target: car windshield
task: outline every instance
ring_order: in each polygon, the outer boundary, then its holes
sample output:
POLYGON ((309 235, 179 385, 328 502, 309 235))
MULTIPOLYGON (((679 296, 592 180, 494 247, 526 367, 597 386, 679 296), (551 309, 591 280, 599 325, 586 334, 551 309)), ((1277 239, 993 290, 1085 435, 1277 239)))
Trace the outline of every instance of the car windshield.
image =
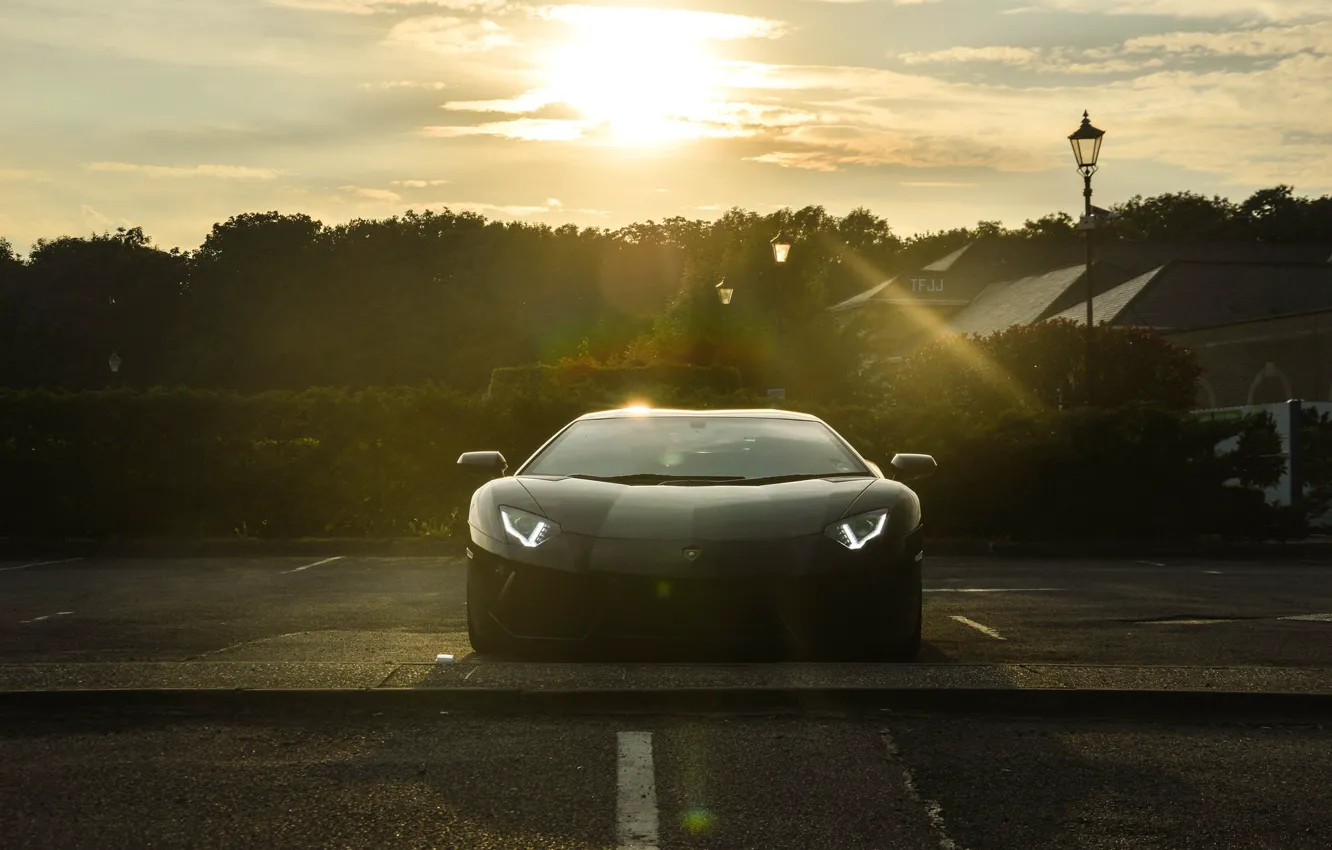
POLYGON ((663 479, 701 478, 726 480, 859 474, 872 474, 822 422, 776 418, 732 417, 647 416, 584 420, 573 424, 522 470, 523 475, 572 476, 613 479, 644 477, 663 479))

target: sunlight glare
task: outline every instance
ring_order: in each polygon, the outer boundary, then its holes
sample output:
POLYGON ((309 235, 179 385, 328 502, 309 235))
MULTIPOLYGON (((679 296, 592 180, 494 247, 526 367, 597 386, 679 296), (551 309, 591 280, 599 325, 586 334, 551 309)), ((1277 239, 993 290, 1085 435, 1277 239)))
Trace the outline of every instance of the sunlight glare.
POLYGON ((556 100, 570 105, 592 124, 604 126, 616 142, 628 145, 649 145, 697 137, 706 133, 706 127, 693 123, 711 112, 717 98, 718 64, 707 48, 707 36, 687 14, 671 14, 672 10, 565 7, 596 13, 561 15, 575 27, 570 41, 547 54, 544 89, 556 100))

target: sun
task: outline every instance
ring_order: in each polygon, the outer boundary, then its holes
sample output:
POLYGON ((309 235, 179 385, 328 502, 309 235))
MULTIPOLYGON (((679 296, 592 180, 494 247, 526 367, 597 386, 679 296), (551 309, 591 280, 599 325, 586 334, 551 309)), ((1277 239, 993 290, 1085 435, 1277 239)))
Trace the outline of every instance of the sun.
POLYGON ((551 100, 572 106, 588 124, 603 127, 618 144, 651 145, 698 137, 707 131, 704 122, 718 101, 718 61, 709 53, 707 39, 690 26, 688 18, 650 9, 611 9, 602 7, 593 14, 568 16, 575 29, 570 40, 546 54, 543 89, 551 100))

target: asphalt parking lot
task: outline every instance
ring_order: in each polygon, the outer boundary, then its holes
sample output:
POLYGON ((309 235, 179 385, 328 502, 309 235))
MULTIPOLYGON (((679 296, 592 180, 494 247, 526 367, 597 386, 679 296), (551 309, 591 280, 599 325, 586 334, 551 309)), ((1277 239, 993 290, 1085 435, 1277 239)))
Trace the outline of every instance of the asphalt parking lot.
POLYGON ((250 847, 313 848, 549 848, 822 850, 1033 850, 1037 848, 1325 848, 1332 831, 1332 734, 1317 727, 1178 726, 1071 721, 1061 724, 906 717, 879 719, 784 717, 589 719, 361 716, 329 718, 188 719, 83 715, 0 727, 0 831, 6 846, 28 848, 250 847))
MULTIPOLYGON (((1078 714, 962 717, 900 710, 521 715, 414 708, 297 709, 281 701, 248 711, 128 710, 97 702, 38 715, 0 699, 0 845, 30 848, 207 847, 676 848, 939 848, 1325 848, 1332 833, 1332 736, 1317 717, 1296 721, 1198 717, 1188 724, 1097 720, 1078 714)), ((925 681, 952 691, 955 670, 971 685, 1094 688, 1244 687, 1332 692, 1332 566, 1289 563, 933 559, 927 565, 925 643, 920 664, 734 663, 524 663, 472 653, 465 635, 464 568, 456 558, 315 557, 0 561, 0 689, 337 687, 390 696, 466 688, 734 687, 925 681), (433 665, 437 653, 455 654, 455 665, 433 665)))
MULTIPOLYGON (((45 662, 137 662, 197 660, 287 663, 419 663, 432 661, 437 653, 454 653, 464 663, 490 660, 472 654, 465 635, 464 568, 458 559, 349 557, 293 558, 0 561, 0 665, 45 662)), ((941 664, 1027 664, 1245 666, 1332 668, 1332 567, 1294 563, 968 560, 939 558, 927 561, 923 661, 941 664)))

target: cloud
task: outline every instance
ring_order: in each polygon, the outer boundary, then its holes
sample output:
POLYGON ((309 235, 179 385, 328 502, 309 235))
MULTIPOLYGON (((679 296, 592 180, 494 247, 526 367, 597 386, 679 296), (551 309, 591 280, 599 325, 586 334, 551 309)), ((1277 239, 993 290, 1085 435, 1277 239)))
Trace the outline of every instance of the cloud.
POLYGON ((1035 49, 1004 46, 995 46, 978 48, 958 46, 942 50, 925 53, 905 53, 898 57, 908 65, 955 62, 993 62, 1014 65, 1029 65, 1041 54, 1035 49))
POLYGON ((1133 38, 1124 43, 1122 50, 1132 53, 1158 52, 1204 56, 1226 56, 1259 57, 1284 56, 1306 51, 1323 55, 1332 54, 1332 21, 1323 21, 1318 23, 1290 26, 1216 32, 1176 32, 1133 38))
POLYGON ((269 0, 273 5, 311 11, 358 15, 370 15, 406 6, 422 6, 427 5, 464 12, 494 13, 505 9, 511 5, 508 0, 269 0))
POLYGON ((513 98, 478 101, 451 101, 444 104, 442 108, 452 111, 491 112, 521 114, 534 112, 554 102, 554 95, 544 90, 536 89, 527 91, 513 98))
POLYGON ((944 181, 904 181, 899 184, 906 187, 923 188, 974 188, 979 184, 966 182, 944 181))
POLYGON ((423 132, 428 136, 436 138, 457 138, 469 136, 494 136, 525 141, 570 141, 581 138, 588 128, 588 123, 574 120, 521 118, 510 121, 485 123, 480 125, 426 127, 423 132))
POLYGON ((106 173, 127 173, 138 174, 152 178, 182 178, 203 177, 236 180, 272 180, 282 176, 284 172, 275 169, 213 164, 203 164, 192 166, 165 166, 147 165, 118 162, 91 162, 85 166, 88 171, 106 173))
POLYGON ((903 6, 910 6, 923 5, 940 2, 940 0, 893 0, 894 5, 903 6))
POLYGON ((434 81, 419 81, 402 80, 396 81, 367 82, 358 84, 358 89, 368 91, 378 91, 406 89, 442 90, 448 87, 447 83, 434 81))
POLYGON ((518 218, 537 217, 548 215, 560 215, 604 217, 610 214, 608 210, 585 208, 568 208, 557 198, 547 198, 543 204, 503 204, 467 201, 450 201, 432 205, 456 209, 468 210, 483 214, 496 215, 518 218))
POLYGON ((51 181, 51 177, 44 172, 35 170, 25 169, 0 169, 0 182, 36 182, 43 183, 51 181))
POLYGON ((438 186, 448 184, 452 181, 445 179, 432 179, 428 180, 416 179, 409 179, 407 180, 398 180, 390 181, 391 185, 415 189, 438 186))
POLYGON ((783 22, 764 18, 724 13, 658 8, 570 5, 544 7, 537 12, 541 17, 565 22, 585 29, 621 32, 650 32, 654 39, 667 40, 684 38, 690 40, 732 40, 762 38, 777 38, 785 34, 788 28, 783 22))
POLYGON ((398 194, 389 190, 382 189, 351 186, 343 186, 339 188, 352 194, 358 197, 373 201, 385 203, 396 203, 401 202, 402 197, 398 194))
POLYGON ((393 26, 384 41, 390 45, 407 46, 446 55, 452 54, 484 52, 516 44, 516 38, 501 26, 487 19, 479 20, 466 20, 454 17, 424 16, 407 19, 393 26))
POLYGON ((1328 13, 1328 0, 1039 0, 1038 5, 1009 10, 1013 12, 1037 10, 1125 15, 1167 16, 1171 17, 1286 22, 1324 19, 1328 13))

